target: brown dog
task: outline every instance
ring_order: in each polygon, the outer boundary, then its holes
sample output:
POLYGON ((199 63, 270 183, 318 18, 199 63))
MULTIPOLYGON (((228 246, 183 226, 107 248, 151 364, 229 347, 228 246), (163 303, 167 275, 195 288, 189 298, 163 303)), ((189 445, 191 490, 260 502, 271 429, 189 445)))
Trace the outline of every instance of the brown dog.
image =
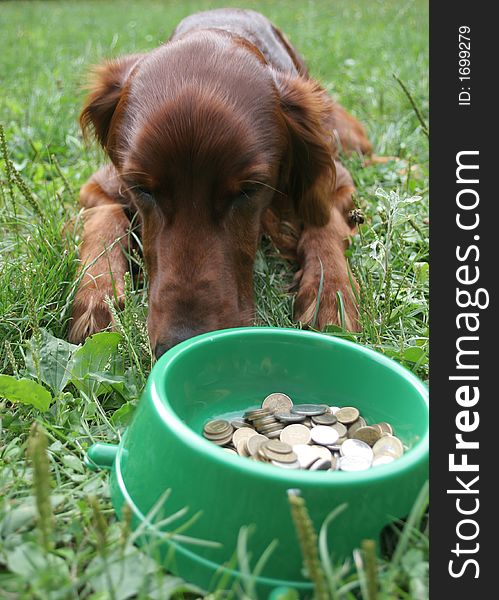
POLYGON ((148 327, 151 344, 158 356, 180 341, 205 331, 252 324, 254 310, 252 277, 255 254, 262 230, 270 236, 278 248, 299 261, 294 318, 308 324, 316 313, 315 327, 338 322, 337 291, 343 294, 347 327, 357 328, 357 310, 344 252, 352 227, 348 217, 354 185, 349 174, 338 160, 338 149, 367 153, 372 150, 361 125, 340 106, 309 76, 302 59, 279 30, 257 12, 234 9, 219 9, 189 16, 178 25, 167 43, 148 53, 128 56, 100 65, 80 119, 84 132, 90 125, 113 163, 97 171, 81 190, 80 203, 85 208, 81 263, 84 270, 74 303, 70 337, 75 343, 111 324, 111 317, 104 298, 121 298, 127 263, 122 246, 126 246, 131 216, 137 213, 149 280, 149 306, 148 327), (321 280, 322 286, 318 311, 316 307, 321 280))

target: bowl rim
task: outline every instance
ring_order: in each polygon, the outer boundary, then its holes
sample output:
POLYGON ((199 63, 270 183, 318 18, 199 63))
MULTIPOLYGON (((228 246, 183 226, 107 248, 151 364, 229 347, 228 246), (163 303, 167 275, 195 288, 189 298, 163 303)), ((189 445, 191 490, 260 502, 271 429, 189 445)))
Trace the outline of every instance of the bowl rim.
POLYGON ((219 330, 199 335, 182 342, 165 353, 154 366, 150 378, 150 391, 152 401, 158 413, 181 441, 195 452, 200 453, 228 472, 244 470, 247 476, 288 483, 289 487, 313 485, 349 486, 356 484, 378 483, 382 480, 392 480, 427 461, 429 453, 429 400, 428 387, 409 370, 392 359, 363 345, 331 335, 292 328, 253 326, 219 330), (167 377, 168 372, 182 357, 187 352, 194 351, 215 339, 219 339, 254 335, 277 336, 306 337, 341 347, 347 347, 367 356, 395 372, 415 388, 428 414, 428 421, 425 434, 401 457, 389 464, 363 471, 353 472, 336 471, 333 478, 325 471, 292 470, 282 469, 228 453, 204 438, 181 420, 169 402, 163 386, 158 384, 167 377))

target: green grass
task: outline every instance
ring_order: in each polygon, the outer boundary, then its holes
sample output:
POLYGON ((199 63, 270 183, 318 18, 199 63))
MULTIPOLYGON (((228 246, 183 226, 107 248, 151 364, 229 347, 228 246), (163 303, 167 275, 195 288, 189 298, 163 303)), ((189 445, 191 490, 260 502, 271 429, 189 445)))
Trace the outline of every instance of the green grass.
MULTIPOLYGON (((167 574, 132 544, 133 535, 114 519, 104 474, 88 473, 82 462, 85 450, 93 441, 114 441, 129 418, 153 362, 145 338, 146 295, 130 281, 125 311, 119 315, 121 340, 112 350, 105 370, 103 388, 74 368, 68 384, 50 362, 55 346, 47 331, 57 338, 65 338, 75 282, 79 216, 77 198, 78 188, 104 159, 100 150, 84 146, 76 121, 84 94, 82 86, 88 66, 108 57, 156 47, 183 16, 200 9, 237 3, 150 1, 6 2, 0 4, 1 51, 0 56, 0 124, 4 126, 6 143, 0 159, 0 373, 32 379, 54 398, 48 411, 0 399, 0 598, 165 598, 188 593, 189 586, 167 574), (27 460, 29 431, 34 420, 47 432, 48 463, 27 460)), ((361 286, 362 332, 353 336, 338 328, 330 328, 329 333, 349 337, 389 355, 426 380, 428 368, 428 142, 414 109, 393 74, 400 78, 426 121, 428 112, 428 36, 426 3, 364 0, 248 2, 243 5, 261 11, 281 27, 306 59, 312 74, 366 126, 377 154, 400 157, 400 161, 363 167, 358 156, 345 159, 358 187, 356 201, 366 218, 349 251, 352 268, 361 286)), ((354 574, 336 565, 332 570, 324 551, 318 553, 327 578, 336 591, 330 598, 373 600, 375 587, 379 598, 426 598, 428 546, 424 494, 402 534, 387 535, 385 553, 373 567, 368 545, 353 557, 354 574)), ((292 297, 287 293, 292 271, 266 240, 254 266, 258 323, 291 326, 292 297)), ((44 437, 37 428, 30 438, 31 456, 43 455, 44 437)), ((75 349, 64 345, 56 360, 65 367, 75 349)), ((28 397, 34 402, 45 395, 39 389, 28 397)))

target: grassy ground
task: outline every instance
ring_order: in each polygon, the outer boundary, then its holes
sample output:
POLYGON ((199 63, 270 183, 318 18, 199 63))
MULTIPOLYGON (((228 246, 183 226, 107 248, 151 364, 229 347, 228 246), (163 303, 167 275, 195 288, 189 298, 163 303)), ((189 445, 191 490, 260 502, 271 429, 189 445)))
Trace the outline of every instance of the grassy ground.
MULTIPOLYGON (((1 2, 0 115, 6 142, 0 161, 0 373, 34 381, 29 389, 16 390, 19 402, 0 401, 0 598, 168 598, 190 587, 165 573, 134 547, 125 526, 114 523, 104 475, 87 473, 82 462, 85 448, 95 440, 114 441, 130 416, 152 363, 144 337, 145 294, 142 289, 128 289, 128 306, 120 316, 122 340, 106 337, 101 347, 78 350, 56 340, 66 335, 77 263, 78 188, 103 160, 97 149, 84 147, 76 122, 83 95, 81 84, 88 66, 104 58, 155 47, 185 14, 218 5, 214 1, 51 2, 1 2), (81 365, 90 362, 102 382, 83 376, 81 365), (39 459, 44 443, 48 443, 48 462, 39 459), (115 380, 103 367, 112 363, 115 380), (27 461, 28 444, 35 459, 27 461), (39 423, 29 438, 30 426, 39 423)), ((367 217, 349 251, 351 264, 362 287, 363 332, 355 337, 361 342, 388 354, 426 380, 428 365, 428 237, 427 233, 428 143, 420 121, 393 73, 404 83, 425 120, 428 109, 427 7, 424 1, 315 0, 294 2, 247 1, 244 6, 260 10, 277 23, 306 58, 313 75, 366 125, 377 154, 397 156, 401 160, 363 168, 357 157, 346 160, 358 187, 357 202, 367 217)), ((426 598, 427 536, 420 518, 427 502, 424 494, 415 508, 413 521, 400 538, 389 538, 396 548, 377 560, 376 570, 365 569, 370 555, 356 555, 354 575, 337 570, 337 591, 330 597, 375 599, 373 586, 380 586, 379 598, 426 598)), ((292 298, 285 292, 290 270, 267 243, 255 266, 259 324, 290 325, 292 298)), ((329 333, 350 336, 337 327, 329 333)))

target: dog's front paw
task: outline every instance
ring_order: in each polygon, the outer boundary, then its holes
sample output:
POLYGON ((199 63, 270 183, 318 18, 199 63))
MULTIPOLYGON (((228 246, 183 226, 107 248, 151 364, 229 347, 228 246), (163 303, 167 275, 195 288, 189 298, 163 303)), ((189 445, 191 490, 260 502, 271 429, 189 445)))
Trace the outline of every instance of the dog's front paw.
MULTIPOLYGON (((359 331, 360 327, 358 311, 354 290, 347 274, 344 278, 323 275, 322 280, 322 290, 320 284, 321 276, 308 276, 305 272, 301 278, 294 304, 294 316, 295 320, 315 329, 322 330, 329 324, 342 325, 349 331, 359 331), (342 303, 338 297, 338 291, 341 295, 342 303)), ((354 285, 359 288, 353 279, 354 285)))
POLYGON ((123 307, 123 295, 121 291, 115 294, 115 290, 110 286, 104 286, 104 289, 87 286, 79 288, 76 294, 72 309, 72 315, 69 333, 69 341, 76 344, 81 343, 89 336, 107 329, 113 325, 113 318, 106 301, 106 297, 113 299, 118 298, 117 302, 118 306, 123 307))

